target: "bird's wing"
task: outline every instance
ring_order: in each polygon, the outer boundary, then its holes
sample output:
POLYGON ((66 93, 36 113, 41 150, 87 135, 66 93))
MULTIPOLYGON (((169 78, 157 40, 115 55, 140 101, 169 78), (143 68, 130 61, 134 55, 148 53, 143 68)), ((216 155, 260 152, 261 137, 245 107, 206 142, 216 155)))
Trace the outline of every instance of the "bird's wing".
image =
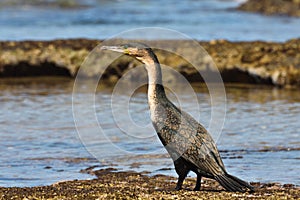
MULTIPOLYGON (((200 173, 216 175, 224 172, 225 170, 224 165, 220 157, 219 153, 215 144, 212 138, 205 128, 192 117, 188 114, 180 110, 172 104, 165 107, 166 116, 168 116, 161 125, 161 128, 158 132, 162 141, 167 149, 171 156, 174 155, 183 157, 187 161, 191 163, 198 168, 200 173)), ((177 157, 172 157, 174 161, 177 157)))
POLYGON ((190 146, 182 155, 183 158, 189 162, 195 165, 199 170, 199 172, 203 172, 204 174, 208 173, 214 175, 221 174, 225 172, 225 168, 218 151, 214 142, 210 136, 206 131, 205 134, 202 130, 203 127, 200 128, 201 132, 197 132, 197 134, 192 136, 188 139, 188 142, 190 146))

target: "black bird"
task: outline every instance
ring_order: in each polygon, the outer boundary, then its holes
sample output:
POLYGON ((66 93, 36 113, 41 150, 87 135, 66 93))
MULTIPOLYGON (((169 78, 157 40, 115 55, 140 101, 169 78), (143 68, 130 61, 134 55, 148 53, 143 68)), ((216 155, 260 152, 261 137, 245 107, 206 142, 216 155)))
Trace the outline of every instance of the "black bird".
POLYGON ((192 171, 197 174, 197 180, 194 190, 200 190, 201 184, 201 178, 204 177, 215 179, 228 191, 239 192, 254 191, 254 187, 240 179, 227 173, 216 146, 212 138, 206 129, 192 117, 190 115, 176 107, 167 97, 162 82, 162 77, 161 68, 158 60, 151 48, 144 44, 138 43, 129 44, 117 46, 103 46, 101 49, 119 52, 133 57, 145 64, 145 67, 148 73, 148 101, 150 109, 151 119, 159 138, 173 160, 177 174, 179 175, 176 190, 181 190, 183 182, 189 172, 192 171))

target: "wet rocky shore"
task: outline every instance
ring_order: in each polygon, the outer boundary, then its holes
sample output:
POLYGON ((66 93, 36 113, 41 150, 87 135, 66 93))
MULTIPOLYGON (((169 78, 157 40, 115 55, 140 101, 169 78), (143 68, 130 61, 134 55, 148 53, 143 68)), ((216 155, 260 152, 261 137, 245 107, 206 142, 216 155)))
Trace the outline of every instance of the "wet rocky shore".
POLYGON ((133 171, 121 172, 117 172, 112 168, 108 168, 93 172, 98 178, 91 180, 79 180, 60 182, 48 186, 32 187, 28 187, 20 188, 16 187, 6 188, 0 187, 0 199, 85 199, 300 199, 300 188, 290 184, 281 185, 276 183, 263 184, 259 183, 250 183, 257 188, 255 193, 237 193, 224 191, 218 183, 209 179, 204 179, 201 191, 191 191, 195 183, 194 178, 187 178, 184 184, 184 189, 180 191, 174 191, 176 183, 176 178, 162 175, 148 176, 147 172, 139 173, 133 171))
MULTIPOLYGON (((224 82, 242 83, 265 84, 288 88, 300 86, 300 39, 294 39, 281 43, 256 41, 254 42, 231 42, 223 40, 216 40, 198 43, 209 53, 217 67, 220 72, 224 82)), ((40 41, 4 41, 0 42, 0 78, 15 77, 56 76, 75 77, 81 65, 85 58, 102 41, 96 40, 74 39, 68 40, 40 41)), ((184 59, 177 55, 164 52, 160 50, 156 51, 159 59, 162 64, 172 67, 181 73, 191 82, 199 82, 203 81, 198 72, 187 60, 196 60, 202 71, 201 73, 217 73, 209 67, 211 59, 200 58, 194 53, 195 49, 188 47, 184 41, 152 41, 152 43, 165 42, 169 45, 174 46, 175 52, 184 50, 188 56, 184 59)), ((121 58, 113 62, 105 72, 103 78, 109 81, 114 82, 133 66, 138 65, 138 62, 126 56, 122 56, 121 58)), ((91 68, 83 73, 88 77, 98 76, 99 70, 91 68)), ((105 59, 111 59, 108 55, 105 59)))
POLYGON ((238 11, 239 10, 250 12, 254 12, 261 13, 267 15, 284 15, 289 16, 300 17, 300 1, 298 0, 248 0, 243 4, 238 7, 238 11))

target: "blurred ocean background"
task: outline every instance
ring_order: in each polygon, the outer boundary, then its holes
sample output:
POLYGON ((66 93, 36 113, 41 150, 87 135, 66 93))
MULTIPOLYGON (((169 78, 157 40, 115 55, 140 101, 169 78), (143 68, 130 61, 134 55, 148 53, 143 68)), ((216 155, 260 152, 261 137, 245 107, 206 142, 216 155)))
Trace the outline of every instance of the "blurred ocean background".
MULTIPOLYGON (((75 128, 72 112, 72 92, 74 81, 67 78, 18 78, 0 80, 0 186, 26 186, 47 185, 62 180, 85 179, 94 177, 79 171, 91 166, 97 166, 97 168, 112 167, 122 170, 150 171, 154 174, 162 173, 176 176, 172 163, 155 135, 151 140, 133 144, 126 141, 124 135, 115 124, 114 120, 107 109, 110 104, 110 91, 98 89, 95 96, 102 101, 102 106, 98 103, 95 108, 98 119, 104 119, 104 126, 110 134, 111 142, 130 151, 131 155, 122 155, 105 140, 95 142, 99 160, 94 159, 81 142, 75 128)), ((258 14, 240 12, 234 9, 244 1, 224 0, 188 0, 184 1, 158 0, 149 1, 143 0, 83 0, 79 1, 63 0, 0 0, 0 40, 45 40, 79 38, 105 39, 128 29, 147 27, 161 27, 177 30, 196 40, 227 39, 233 41, 249 41, 258 40, 282 42, 294 38, 298 38, 300 34, 300 18, 280 16, 266 16, 258 14)), ((230 173, 249 181, 290 183, 299 185, 300 159, 299 155, 300 149, 300 94, 298 90, 286 90, 265 86, 228 85, 226 89, 227 95, 227 114, 223 132, 218 141, 218 145, 227 168, 230 173)), ((139 124, 144 125, 149 123, 149 117, 146 94, 141 92, 132 97, 130 115, 139 124)), ((202 117, 198 120, 206 126, 210 116, 209 94, 198 85, 194 86, 200 105, 202 117)), ((185 100, 182 104, 185 110, 193 115, 195 105, 190 101, 191 97, 183 91, 182 96, 185 100)), ((78 95, 82 99, 84 112, 85 92, 78 95)), ((89 127, 92 135, 97 133, 95 127, 89 127)))
POLYGON ((0 40, 48 40, 60 38, 82 38, 105 39, 125 30, 144 27, 162 27, 176 30, 185 34, 194 39, 201 40, 224 39, 235 41, 250 41, 254 40, 277 41, 285 41, 289 39, 299 37, 300 29, 300 22, 299 18, 276 16, 264 16, 259 14, 247 13, 235 10, 238 5, 245 0, 187 0, 185 1, 159 0, 148 1, 144 0, 35 0, 0 0, 0 40))

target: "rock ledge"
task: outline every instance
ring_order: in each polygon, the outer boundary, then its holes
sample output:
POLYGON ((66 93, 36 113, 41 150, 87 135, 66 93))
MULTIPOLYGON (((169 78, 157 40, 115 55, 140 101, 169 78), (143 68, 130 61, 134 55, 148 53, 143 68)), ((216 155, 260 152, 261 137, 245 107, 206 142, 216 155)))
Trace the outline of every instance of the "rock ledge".
MULTIPOLYGON (((263 42, 259 41, 251 42, 231 42, 223 40, 219 40, 199 43, 208 53, 212 58, 217 67, 220 72, 224 82, 263 84, 269 84, 284 87, 300 87, 300 39, 295 39, 283 43, 263 42)), ((62 76, 75 77, 82 63, 91 50, 101 43, 101 41, 96 40, 77 39, 73 40, 36 41, 6 42, 0 42, 0 78, 11 77, 52 76, 62 76)), ((182 74, 191 82, 199 82, 203 81, 197 70, 189 63, 185 60, 195 60, 203 71, 203 73, 218 73, 215 71, 210 71, 209 67, 209 59, 196 57, 193 52, 195 50, 186 46, 183 41, 152 41, 155 42, 166 42, 175 48, 175 51, 187 51, 188 57, 184 59, 180 58, 176 55, 167 53, 160 50, 156 52, 161 63, 165 65, 170 66, 182 74)), ((119 78, 130 68, 140 63, 126 56, 123 56, 111 64, 108 70, 106 70, 104 78, 114 82, 119 78)), ((94 67, 84 72, 87 77, 94 77, 100 72, 94 67)))

